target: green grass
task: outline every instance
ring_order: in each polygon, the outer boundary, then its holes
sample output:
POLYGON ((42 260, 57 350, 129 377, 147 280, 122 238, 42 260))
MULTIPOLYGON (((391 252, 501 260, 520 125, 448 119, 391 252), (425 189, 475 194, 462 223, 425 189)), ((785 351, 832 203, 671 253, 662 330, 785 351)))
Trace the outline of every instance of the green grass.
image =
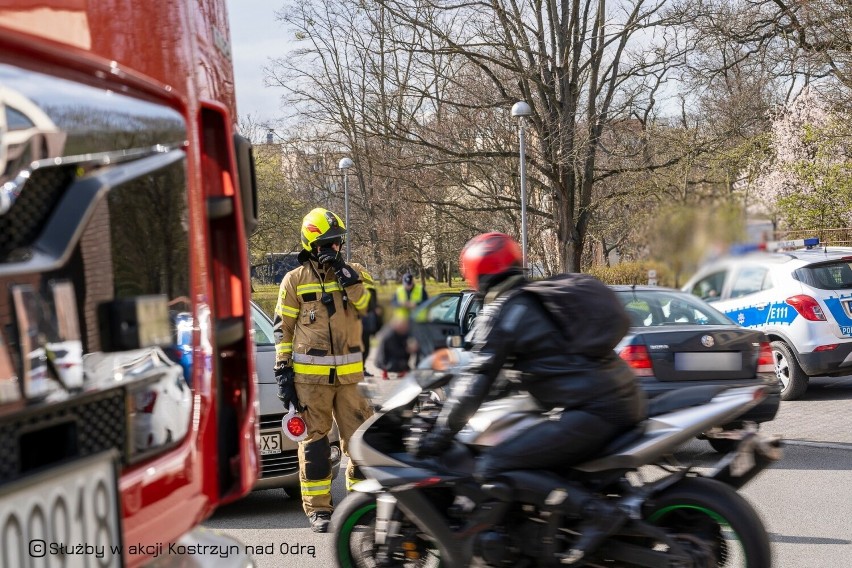
MULTIPOLYGON (((273 315, 278 295, 278 285, 262 285, 254 284, 254 291, 251 295, 253 300, 271 317, 273 315)), ((449 286, 445 283, 439 283, 432 280, 427 280, 426 286, 426 290, 430 297, 431 297, 443 292, 454 291, 459 291, 467 288, 466 283, 461 280, 455 280, 455 286, 449 286)), ((379 305, 385 308, 385 312, 389 313, 386 308, 390 305, 393 295, 399 283, 388 283, 384 285, 377 283, 378 299, 379 305)))

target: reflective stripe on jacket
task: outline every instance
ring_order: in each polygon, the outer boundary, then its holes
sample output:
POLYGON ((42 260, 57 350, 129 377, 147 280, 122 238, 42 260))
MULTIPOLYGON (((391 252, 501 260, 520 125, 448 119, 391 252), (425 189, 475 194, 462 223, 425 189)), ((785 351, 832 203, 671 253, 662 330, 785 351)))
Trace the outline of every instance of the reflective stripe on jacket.
MULTIPOLYGON (((314 260, 307 260, 299 267, 287 273, 281 283, 274 318, 274 326, 277 362, 293 363, 296 383, 326 384, 333 383, 336 377, 342 385, 362 381, 364 366, 361 341, 362 329, 360 318, 366 311, 370 296, 361 281, 344 289, 348 300, 344 308, 343 292, 332 270, 323 271, 314 260), (332 299, 330 304, 323 303, 323 294, 332 299)), ((358 272, 362 281, 371 277, 360 264, 350 263, 351 268, 358 272)))

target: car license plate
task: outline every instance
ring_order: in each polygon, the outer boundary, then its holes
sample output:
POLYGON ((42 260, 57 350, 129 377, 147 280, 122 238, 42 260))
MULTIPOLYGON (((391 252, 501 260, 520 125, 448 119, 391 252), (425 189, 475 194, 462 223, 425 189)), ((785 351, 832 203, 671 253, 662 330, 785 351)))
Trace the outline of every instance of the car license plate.
POLYGON ((675 369, 679 371, 739 371, 742 367, 742 354, 739 352, 701 352, 697 353, 675 353, 675 369))
POLYGON ((120 513, 116 477, 117 452, 109 451, 36 474, 0 487, 0 568, 19 568, 25 566, 61 566, 65 568, 82 568, 91 566, 117 568, 123 565, 122 544, 120 532, 120 513))
POLYGON ((261 455, 275 454, 283 452, 282 443, 282 436, 280 432, 276 432, 274 433, 261 433, 260 451, 261 455))

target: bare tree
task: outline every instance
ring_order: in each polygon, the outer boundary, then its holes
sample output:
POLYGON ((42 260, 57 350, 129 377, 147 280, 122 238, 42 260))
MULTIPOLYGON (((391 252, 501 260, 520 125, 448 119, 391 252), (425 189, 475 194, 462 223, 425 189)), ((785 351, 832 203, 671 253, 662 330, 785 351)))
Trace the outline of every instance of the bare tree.
POLYGON ((512 146, 459 149, 451 140, 430 136, 430 129, 449 114, 502 112, 504 124, 510 121, 507 111, 516 100, 525 100, 534 108, 532 117, 534 150, 530 154, 532 184, 548 192, 552 211, 532 211, 555 223, 560 252, 560 269, 577 270, 593 214, 592 189, 598 175, 599 140, 609 124, 654 106, 650 86, 664 74, 682 48, 677 39, 662 26, 670 16, 664 13, 664 3, 641 0, 608 3, 604 0, 578 0, 558 2, 551 0, 497 0, 468 2, 417 0, 377 0, 399 24, 423 31, 416 39, 429 38, 430 43, 419 41, 407 47, 417 54, 454 54, 465 62, 450 79, 452 96, 433 101, 429 108, 442 110, 397 136, 432 148, 443 155, 465 160, 482 158, 509 159, 516 155, 512 146), (482 80, 488 83, 488 97, 482 97, 482 80), (472 89, 467 76, 479 77, 472 89))

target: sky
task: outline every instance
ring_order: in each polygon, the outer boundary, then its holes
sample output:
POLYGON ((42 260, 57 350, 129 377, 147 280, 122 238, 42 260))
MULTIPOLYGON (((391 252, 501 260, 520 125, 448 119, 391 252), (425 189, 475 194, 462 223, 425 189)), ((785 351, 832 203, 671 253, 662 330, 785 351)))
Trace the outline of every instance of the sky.
POLYGON ((262 68, 267 65, 270 57, 283 56, 289 48, 287 41, 287 33, 284 27, 275 17, 275 12, 283 5, 283 1, 271 0, 226 0, 229 17, 236 88, 237 110, 240 117, 250 114, 261 123, 273 123, 275 118, 282 114, 279 110, 279 100, 282 93, 281 89, 265 87, 262 68))

